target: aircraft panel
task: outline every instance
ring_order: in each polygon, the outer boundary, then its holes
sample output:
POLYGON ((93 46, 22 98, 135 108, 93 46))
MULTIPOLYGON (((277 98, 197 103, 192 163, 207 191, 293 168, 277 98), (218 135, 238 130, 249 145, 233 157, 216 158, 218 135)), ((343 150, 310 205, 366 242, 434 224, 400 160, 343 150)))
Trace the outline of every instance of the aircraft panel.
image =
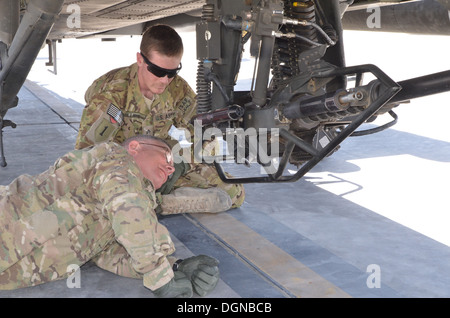
POLYGON ((97 1, 92 0, 90 1, 65 1, 59 18, 52 29, 48 39, 76 38, 126 27, 184 13, 200 10, 204 4, 204 0, 178 0, 164 1, 160 0, 108 1, 107 0, 97 1))

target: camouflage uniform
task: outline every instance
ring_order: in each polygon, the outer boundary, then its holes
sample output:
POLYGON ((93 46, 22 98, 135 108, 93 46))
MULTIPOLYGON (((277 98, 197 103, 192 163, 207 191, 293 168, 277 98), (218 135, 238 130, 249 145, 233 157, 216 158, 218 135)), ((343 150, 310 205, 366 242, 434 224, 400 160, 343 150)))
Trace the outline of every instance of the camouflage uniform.
MULTIPOLYGON (((80 149, 107 140, 115 141, 121 143, 127 138, 140 134, 150 134, 166 140, 173 146, 176 142, 169 135, 169 130, 173 126, 179 129, 184 128, 189 130, 192 137, 194 136, 193 126, 189 122, 196 113, 195 94, 184 79, 177 75, 162 94, 155 96, 152 101, 144 97, 140 91, 137 74, 138 67, 136 63, 128 67, 120 68, 109 72, 98 79, 89 87, 85 95, 87 105, 83 112, 75 148, 80 149)), ((233 207, 238 207, 243 203, 245 194, 243 185, 227 184, 222 182, 213 166, 204 164, 191 164, 192 169, 175 183, 175 188, 182 186, 199 187, 205 188, 217 186, 226 191, 232 199, 233 207)))
POLYGON ((132 158, 123 147, 110 141, 84 150, 75 150, 58 159, 48 170, 37 176, 22 175, 7 186, 0 186, 0 289, 12 289, 35 285, 68 277, 68 266, 72 264, 81 265, 92 259, 101 268, 123 276, 143 278, 144 286, 153 290, 166 284, 173 276, 171 264, 175 258, 171 256, 175 249, 168 230, 158 222, 154 209, 156 205, 155 192, 151 186, 144 188, 144 177, 132 158))

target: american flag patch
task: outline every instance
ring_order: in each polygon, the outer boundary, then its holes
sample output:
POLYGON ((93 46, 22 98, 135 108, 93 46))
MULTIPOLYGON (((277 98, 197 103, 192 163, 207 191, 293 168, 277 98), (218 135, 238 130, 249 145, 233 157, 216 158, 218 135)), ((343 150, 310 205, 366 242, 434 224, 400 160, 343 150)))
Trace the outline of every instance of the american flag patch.
POLYGON ((107 114, 112 117, 110 118, 121 125, 123 124, 123 114, 119 108, 113 104, 110 104, 108 108, 107 113, 107 114))

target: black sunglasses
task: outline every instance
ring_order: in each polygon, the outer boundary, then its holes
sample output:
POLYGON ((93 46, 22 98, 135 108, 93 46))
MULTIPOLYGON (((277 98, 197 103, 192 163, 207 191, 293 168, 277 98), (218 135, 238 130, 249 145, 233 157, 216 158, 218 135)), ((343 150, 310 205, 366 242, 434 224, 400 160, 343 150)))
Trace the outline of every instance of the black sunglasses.
POLYGON ((147 68, 149 72, 160 78, 163 77, 168 76, 168 78, 173 78, 180 71, 182 67, 182 66, 181 62, 179 67, 175 69, 166 69, 158 66, 152 63, 148 60, 146 56, 141 53, 140 53, 144 60, 147 65, 147 68))

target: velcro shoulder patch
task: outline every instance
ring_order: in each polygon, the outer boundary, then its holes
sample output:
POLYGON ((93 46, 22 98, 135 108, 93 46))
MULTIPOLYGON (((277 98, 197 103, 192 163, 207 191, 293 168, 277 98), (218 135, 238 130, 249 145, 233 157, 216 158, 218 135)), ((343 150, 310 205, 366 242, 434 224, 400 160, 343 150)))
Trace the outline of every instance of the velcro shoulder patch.
POLYGON ((117 123, 121 126, 122 125, 124 121, 123 120, 124 116, 122 112, 118 107, 111 103, 108 108, 107 110, 107 114, 111 117, 111 121, 113 124, 117 123))

